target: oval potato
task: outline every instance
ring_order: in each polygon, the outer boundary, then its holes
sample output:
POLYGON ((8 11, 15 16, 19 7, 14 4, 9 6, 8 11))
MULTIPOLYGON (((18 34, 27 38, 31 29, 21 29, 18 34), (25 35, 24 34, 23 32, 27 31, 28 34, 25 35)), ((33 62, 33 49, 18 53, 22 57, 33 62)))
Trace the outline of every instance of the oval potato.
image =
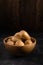
POLYGON ((26 39, 30 39, 31 37, 30 36, 26 31, 22 30, 21 32, 20 30, 21 37, 26 39))
POLYGON ((20 40, 18 40, 15 44, 15 46, 24 46, 24 43, 20 40))

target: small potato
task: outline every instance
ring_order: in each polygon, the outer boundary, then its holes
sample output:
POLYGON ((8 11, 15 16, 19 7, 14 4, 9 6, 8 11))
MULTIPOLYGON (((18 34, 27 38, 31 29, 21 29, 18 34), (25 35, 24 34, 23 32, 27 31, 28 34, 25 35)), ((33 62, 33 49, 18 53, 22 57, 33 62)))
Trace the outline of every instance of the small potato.
POLYGON ((18 32, 13 36, 19 39, 21 39, 21 35, 20 32, 18 32))
POLYGON ((30 36, 26 31, 22 30, 21 32, 20 30, 20 33, 22 37, 23 38, 28 39, 32 38, 30 36))
POLYGON ((18 40, 15 44, 15 46, 24 46, 24 43, 20 40, 18 40))
POLYGON ((10 40, 13 41, 14 41, 14 36, 10 36, 10 40))
POLYGON ((11 40, 14 41, 14 36, 13 37, 12 35, 11 40))
POLYGON ((19 39, 14 36, 12 36, 11 39, 11 41, 15 42, 16 41, 19 39))
POLYGON ((8 45, 14 45, 14 42, 9 39, 7 42, 8 45))
POLYGON ((11 41, 10 37, 7 41, 7 42, 11 41))
POLYGON ((25 43, 25 45, 31 45, 32 43, 32 41, 30 40, 26 40, 25 43))

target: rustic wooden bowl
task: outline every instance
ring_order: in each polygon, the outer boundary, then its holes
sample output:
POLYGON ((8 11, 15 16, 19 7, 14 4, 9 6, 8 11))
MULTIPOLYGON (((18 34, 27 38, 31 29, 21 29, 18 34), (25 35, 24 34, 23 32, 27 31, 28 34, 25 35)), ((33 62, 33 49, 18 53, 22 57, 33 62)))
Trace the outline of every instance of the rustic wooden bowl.
POLYGON ((18 46, 6 44, 8 38, 11 37, 10 35, 9 37, 7 37, 3 40, 5 48, 6 48, 9 53, 17 56, 21 56, 26 54, 30 54, 28 53, 33 52, 31 51, 35 48, 36 44, 36 39, 32 37, 31 36, 31 41, 32 39, 33 43, 30 47, 30 45, 18 46))

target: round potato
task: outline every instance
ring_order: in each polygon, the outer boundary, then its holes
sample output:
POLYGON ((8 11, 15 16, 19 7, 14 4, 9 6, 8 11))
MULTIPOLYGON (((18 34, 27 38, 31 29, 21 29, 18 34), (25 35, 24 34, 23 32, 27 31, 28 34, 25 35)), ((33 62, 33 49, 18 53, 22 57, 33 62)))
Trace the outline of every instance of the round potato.
POLYGON ((19 39, 21 39, 21 35, 20 32, 18 32, 13 36, 19 39))
POLYGON ((30 40, 26 40, 25 43, 25 45, 31 45, 32 43, 32 41, 30 40))
POLYGON ((24 46, 24 43, 20 40, 18 40, 15 44, 15 46, 24 46))
POLYGON ((7 42, 8 45, 14 45, 14 42, 9 39, 7 42))
POLYGON ((30 36, 26 31, 22 30, 21 32, 20 30, 21 37, 27 39, 25 40, 32 38, 30 36))

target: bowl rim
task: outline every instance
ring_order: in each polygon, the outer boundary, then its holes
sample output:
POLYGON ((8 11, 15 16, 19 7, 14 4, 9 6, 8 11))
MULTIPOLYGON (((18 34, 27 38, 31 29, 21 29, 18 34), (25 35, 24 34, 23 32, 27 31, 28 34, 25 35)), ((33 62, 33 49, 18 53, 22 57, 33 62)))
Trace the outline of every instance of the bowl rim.
MULTIPOLYGON (((12 36, 9 36, 3 39, 4 45, 8 45, 14 47, 24 47, 22 46, 18 46, 6 44, 6 39, 10 38, 12 36)), ((32 37, 30 38, 34 39, 34 43, 32 44, 36 44, 36 38, 32 37)), ((27 46, 29 45, 25 45, 23 46, 27 46)))

